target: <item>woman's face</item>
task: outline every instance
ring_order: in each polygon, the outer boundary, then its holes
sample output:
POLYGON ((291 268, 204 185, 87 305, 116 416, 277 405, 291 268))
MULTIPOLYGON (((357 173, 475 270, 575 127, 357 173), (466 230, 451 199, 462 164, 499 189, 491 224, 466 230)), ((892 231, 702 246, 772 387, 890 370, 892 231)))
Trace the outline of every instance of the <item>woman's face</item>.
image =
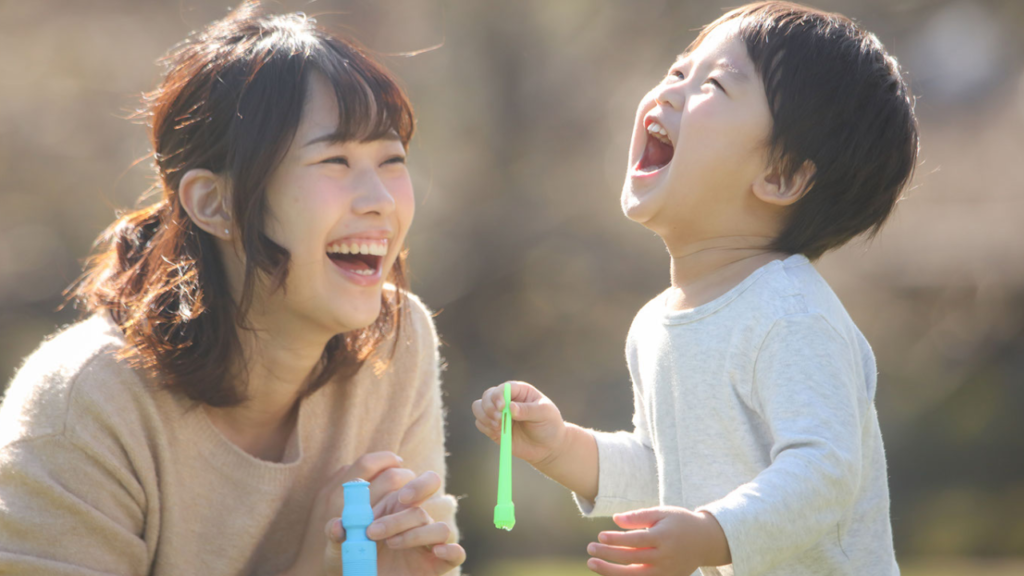
POLYGON ((297 131, 289 149, 268 182, 265 234, 290 253, 289 274, 284 288, 257 300, 257 314, 307 326, 321 327, 330 335, 367 327, 379 316, 383 284, 398 256, 414 214, 413 188, 405 163, 406 152, 398 136, 368 142, 336 141, 332 137, 339 123, 339 111, 333 89, 326 78, 316 73, 310 75, 308 90, 297 131))

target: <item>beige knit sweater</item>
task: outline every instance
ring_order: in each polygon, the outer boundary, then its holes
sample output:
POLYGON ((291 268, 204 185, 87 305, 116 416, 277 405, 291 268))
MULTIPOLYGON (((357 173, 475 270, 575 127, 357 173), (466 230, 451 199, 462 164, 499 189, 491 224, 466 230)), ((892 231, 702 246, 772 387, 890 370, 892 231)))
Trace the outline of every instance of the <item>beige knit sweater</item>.
MULTIPOLYGON (((405 466, 419 473, 432 469, 445 478, 444 421, 438 374, 437 338, 428 310, 412 296, 389 371, 376 377, 369 362, 352 380, 329 383, 301 403, 297 427, 280 464, 251 457, 221 435, 197 406, 182 395, 146 386, 138 373, 113 357, 125 340, 107 314, 97 314, 49 338, 26 360, 7 390, 0 412, 0 574, 271 575, 289 568, 298 553, 316 493, 331 473, 367 452, 390 450, 403 457, 405 466)), ((444 494, 425 505, 435 519, 454 525, 455 499, 444 494)))

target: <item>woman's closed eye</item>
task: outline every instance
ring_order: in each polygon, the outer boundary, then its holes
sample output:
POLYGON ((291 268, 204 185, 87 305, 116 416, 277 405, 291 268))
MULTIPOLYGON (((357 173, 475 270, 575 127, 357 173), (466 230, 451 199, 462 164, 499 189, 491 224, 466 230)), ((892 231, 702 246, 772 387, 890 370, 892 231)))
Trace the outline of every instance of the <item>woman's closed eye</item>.
POLYGON ((346 166, 350 166, 347 157, 341 156, 334 157, 328 158, 322 161, 322 163, 337 164, 346 166))
MULTIPOLYGON (((348 158, 344 156, 337 156, 325 159, 320 163, 335 164, 346 166, 350 165, 348 158)), ((405 164, 406 160, 405 156, 398 155, 389 158, 382 163, 381 166, 392 165, 405 164)))
POLYGON ((705 82, 711 84, 712 84, 724 92, 725 92, 725 90, 721 83, 714 78, 710 78, 705 82))

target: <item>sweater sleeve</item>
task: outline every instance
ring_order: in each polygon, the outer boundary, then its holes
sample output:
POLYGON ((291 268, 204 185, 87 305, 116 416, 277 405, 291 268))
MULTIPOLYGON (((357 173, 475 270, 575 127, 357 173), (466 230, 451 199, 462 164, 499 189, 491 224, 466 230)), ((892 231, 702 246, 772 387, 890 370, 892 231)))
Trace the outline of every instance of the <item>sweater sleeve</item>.
POLYGON ((840 521, 848 515, 860 482, 861 426, 870 402, 849 343, 819 314, 787 316, 774 323, 756 357, 751 403, 764 419, 771 435, 770 464, 755 477, 720 499, 698 509, 713 513, 725 532, 732 555, 734 575, 751 576, 761 574, 826 537, 841 539, 840 521))
POLYGON ((598 493, 593 504, 574 493, 574 497, 582 514, 587 517, 611 516, 617 513, 657 506, 659 501, 657 463, 652 444, 642 383, 634 369, 636 365, 636 345, 631 338, 627 344, 627 358, 632 375, 633 385, 634 411, 632 421, 634 428, 633 432, 621 431, 612 433, 591 431, 598 448, 598 493))
POLYGON ((20 441, 0 447, 0 574, 96 575, 101 574, 145 574, 149 568, 147 545, 141 536, 145 525, 141 490, 124 468, 74 437, 66 434, 54 434, 20 441))
POLYGON ((414 383, 417 410, 414 411, 413 420, 403 434, 399 452, 407 467, 417 473, 433 470, 441 477, 442 483, 440 490, 424 506, 434 520, 446 522, 452 530, 449 542, 458 542, 459 536, 455 520, 457 504, 455 498, 446 492, 445 409, 443 405, 439 374, 440 370, 439 340, 429 311, 415 296, 409 295, 411 314, 411 332, 416 339, 419 357, 414 383))

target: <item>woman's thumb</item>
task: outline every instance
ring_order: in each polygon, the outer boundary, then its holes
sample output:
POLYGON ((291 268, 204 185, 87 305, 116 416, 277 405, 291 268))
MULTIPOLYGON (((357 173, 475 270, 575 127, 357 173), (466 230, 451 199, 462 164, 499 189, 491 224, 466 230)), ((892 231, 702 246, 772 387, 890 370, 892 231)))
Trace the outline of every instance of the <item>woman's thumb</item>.
POLYGON ((341 545, 345 538, 345 531, 342 526, 340 518, 334 518, 328 522, 325 528, 325 534, 327 542, 324 554, 324 568, 326 574, 340 574, 342 568, 341 545))

